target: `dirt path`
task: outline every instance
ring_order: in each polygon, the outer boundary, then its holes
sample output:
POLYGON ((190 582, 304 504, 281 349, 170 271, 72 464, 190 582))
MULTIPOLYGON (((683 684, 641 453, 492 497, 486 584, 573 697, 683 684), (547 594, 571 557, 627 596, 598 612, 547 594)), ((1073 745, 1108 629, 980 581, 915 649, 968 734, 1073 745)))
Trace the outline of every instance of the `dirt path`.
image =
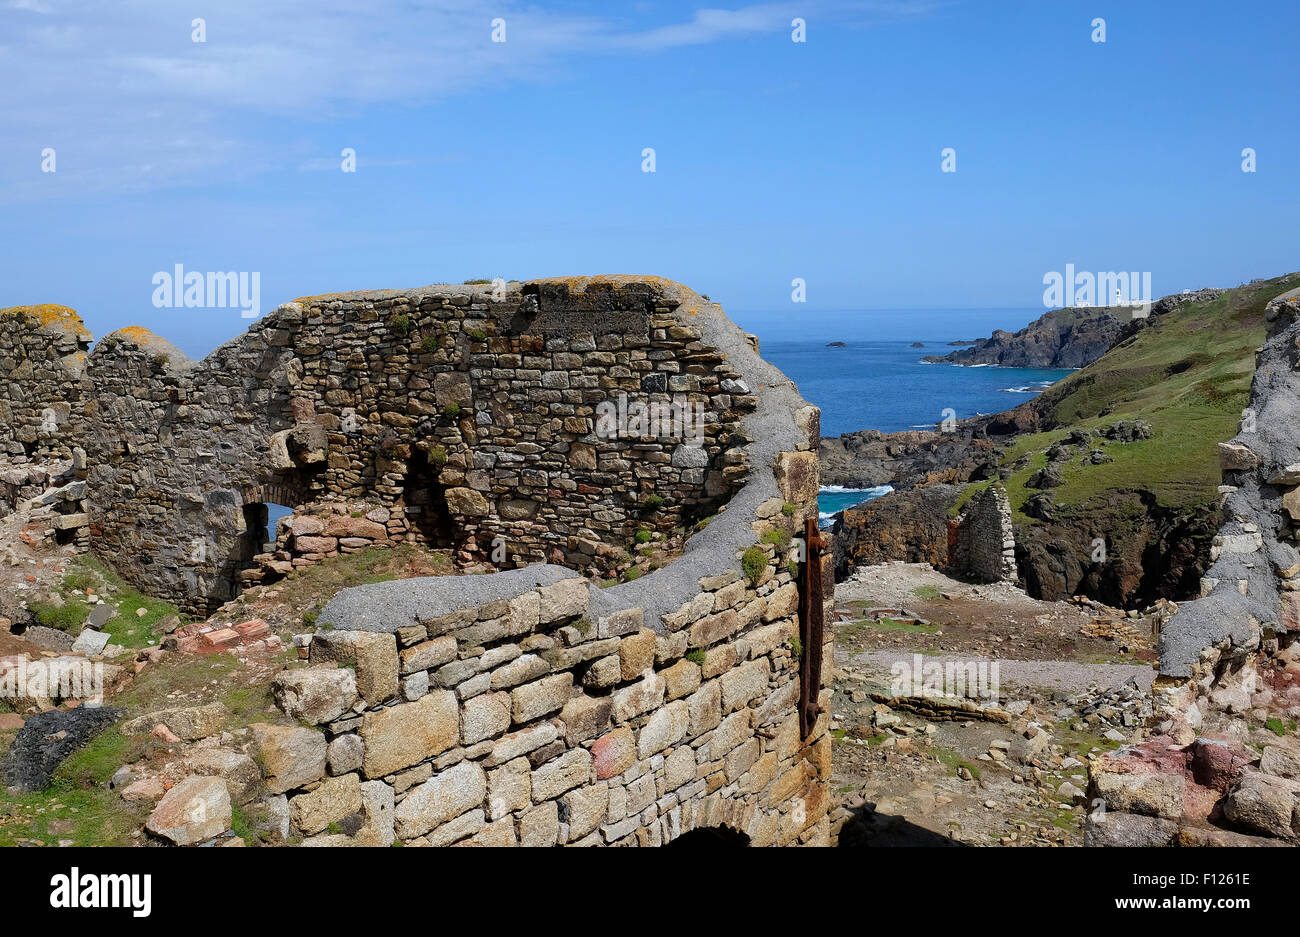
MULTIPOLYGON (((951 655, 928 655, 925 661, 941 663, 997 663, 1001 685, 1009 691, 1045 689, 1071 694, 1083 693, 1094 685, 1106 689, 1121 685, 1133 678, 1143 691, 1149 690, 1156 671, 1151 665, 1092 664, 1067 661, 998 659, 951 655)), ((851 655, 844 661, 850 665, 887 674, 893 664, 912 662, 912 654, 902 650, 886 649, 851 655)))
POLYGON ((838 812, 841 845, 1078 845, 1082 840, 1087 761, 1138 736, 1153 674, 1148 621, 1128 619, 1123 613, 1066 602, 1041 602, 1008 584, 981 585, 961 582, 922 564, 891 564, 864 568, 836 588, 833 782, 843 805, 838 812), (916 687, 898 692, 893 666, 943 669, 945 664, 979 668, 995 677, 999 699, 988 719, 960 712, 918 714, 918 703, 933 704, 934 694, 916 687))

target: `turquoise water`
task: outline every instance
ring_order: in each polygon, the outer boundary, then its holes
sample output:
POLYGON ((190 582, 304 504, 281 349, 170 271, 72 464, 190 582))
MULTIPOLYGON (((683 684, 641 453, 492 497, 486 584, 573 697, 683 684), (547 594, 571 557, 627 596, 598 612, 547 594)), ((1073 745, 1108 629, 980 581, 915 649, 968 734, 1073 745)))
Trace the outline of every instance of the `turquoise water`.
MULTIPOLYGON (((1071 371, 1063 369, 1034 369, 957 366, 919 362, 922 356, 944 354, 954 349, 943 342, 928 342, 921 349, 901 341, 848 341, 845 347, 831 348, 823 341, 772 341, 763 342, 762 354, 796 382, 803 397, 821 408, 821 430, 823 438, 866 429, 893 432, 910 429, 932 429, 947 416, 959 419, 1008 410, 1031 398, 1071 371)), ((819 512, 823 521, 844 508, 880 497, 893 489, 886 486, 869 489, 824 488, 819 498, 819 512)))

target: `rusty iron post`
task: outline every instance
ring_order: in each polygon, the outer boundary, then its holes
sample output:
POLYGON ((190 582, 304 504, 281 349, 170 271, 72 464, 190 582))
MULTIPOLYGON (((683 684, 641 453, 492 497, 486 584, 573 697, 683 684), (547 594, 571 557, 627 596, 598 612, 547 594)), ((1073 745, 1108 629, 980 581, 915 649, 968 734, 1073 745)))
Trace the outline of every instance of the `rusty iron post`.
POLYGON ((815 515, 805 519, 804 539, 805 555, 799 578, 799 622, 802 651, 799 663, 800 692, 799 709, 801 739, 808 739, 821 711, 818 701, 822 677, 822 662, 824 642, 823 572, 822 551, 826 544, 817 527, 817 519, 815 515))

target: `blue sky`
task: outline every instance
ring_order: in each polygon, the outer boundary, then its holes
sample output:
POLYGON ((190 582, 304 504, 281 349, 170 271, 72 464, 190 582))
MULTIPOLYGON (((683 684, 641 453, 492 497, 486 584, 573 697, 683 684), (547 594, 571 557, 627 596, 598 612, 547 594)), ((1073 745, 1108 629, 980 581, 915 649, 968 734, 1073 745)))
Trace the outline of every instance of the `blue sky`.
POLYGON ((204 9, 158 0, 119 5, 81 0, 0 0, 0 240, 0 305, 57 302, 75 307, 98 336, 128 324, 145 325, 198 356, 249 325, 235 309, 155 309, 151 279, 158 270, 259 271, 263 310, 303 294, 507 276, 647 272, 672 277, 721 301, 732 318, 768 337, 886 337, 935 339, 987 333, 990 316, 934 316, 933 307, 998 307, 1016 328, 1042 309, 1043 273, 1062 269, 1151 271, 1156 296, 1201 285, 1227 285, 1300 268, 1300 109, 1295 70, 1300 10, 1295 3, 827 0, 749 4, 486 2, 228 0, 204 9), (807 305, 789 302, 793 277, 807 281, 807 305), (939 172, 942 148, 956 148, 957 172, 939 172), (356 148, 357 172, 339 171, 342 148, 356 148), (1241 172, 1242 148, 1257 150, 1258 172, 1241 172), (192 17, 206 19, 207 42, 191 42, 192 17), (491 43, 492 18, 506 19, 506 43, 491 43), (55 148, 57 172, 40 172, 43 148, 55 148), (792 18, 806 20, 807 42, 791 42, 792 18), (656 149, 656 173, 641 172, 643 147, 656 149), (1106 19, 1106 43, 1092 42, 1093 18, 1106 19))

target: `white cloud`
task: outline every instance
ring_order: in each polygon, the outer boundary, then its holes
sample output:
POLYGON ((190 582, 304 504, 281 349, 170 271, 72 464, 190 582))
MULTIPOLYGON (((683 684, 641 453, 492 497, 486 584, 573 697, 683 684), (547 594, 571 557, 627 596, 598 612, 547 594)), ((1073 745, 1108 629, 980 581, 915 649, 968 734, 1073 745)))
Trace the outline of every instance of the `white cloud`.
POLYGON ((855 17, 911 14, 929 0, 811 0, 698 10, 685 21, 663 25, 629 25, 626 20, 547 11, 512 0, 354 0, 235 0, 179 6, 172 0, 142 0, 124 5, 93 0, 11 0, 0 12, 0 113, 5 113, 10 144, 0 156, 0 200, 109 188, 147 188, 204 180, 219 170, 225 178, 320 158, 297 143, 271 143, 240 127, 266 119, 306 124, 389 102, 417 105, 442 96, 572 71, 578 56, 641 53, 788 31, 791 16, 855 17), (50 145, 58 151, 59 179, 39 179, 40 149, 50 145), (499 15, 507 20, 507 43, 491 43, 491 20, 499 15), (191 42, 191 19, 206 19, 206 43, 191 42))

